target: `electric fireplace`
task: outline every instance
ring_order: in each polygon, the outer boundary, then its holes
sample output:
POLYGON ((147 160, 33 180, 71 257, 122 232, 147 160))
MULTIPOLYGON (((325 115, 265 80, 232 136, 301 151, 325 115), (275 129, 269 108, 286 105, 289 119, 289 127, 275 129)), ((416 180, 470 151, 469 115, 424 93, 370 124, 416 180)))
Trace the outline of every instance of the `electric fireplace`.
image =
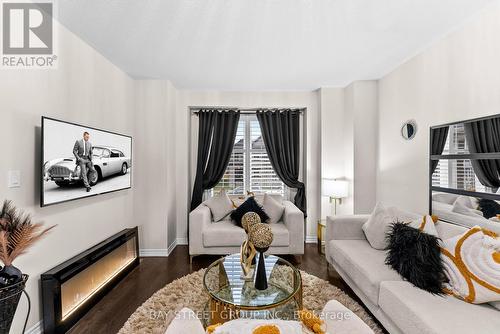
POLYGON ((78 320, 139 263, 138 238, 138 228, 134 227, 120 232, 41 275, 42 288, 44 333, 66 333, 78 320))

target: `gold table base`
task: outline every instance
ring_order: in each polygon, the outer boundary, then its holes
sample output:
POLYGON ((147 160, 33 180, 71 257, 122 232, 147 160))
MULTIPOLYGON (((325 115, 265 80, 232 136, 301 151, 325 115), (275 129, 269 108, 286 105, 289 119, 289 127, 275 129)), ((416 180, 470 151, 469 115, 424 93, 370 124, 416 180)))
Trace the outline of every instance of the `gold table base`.
POLYGON ((240 318, 240 311, 259 311, 270 310, 286 304, 293 299, 297 305, 298 311, 303 309, 303 292, 302 279, 299 289, 292 295, 288 298, 276 304, 260 306, 239 306, 234 304, 221 301, 215 298, 210 294, 209 304, 210 308, 209 324, 211 325, 224 323, 231 320, 240 318))

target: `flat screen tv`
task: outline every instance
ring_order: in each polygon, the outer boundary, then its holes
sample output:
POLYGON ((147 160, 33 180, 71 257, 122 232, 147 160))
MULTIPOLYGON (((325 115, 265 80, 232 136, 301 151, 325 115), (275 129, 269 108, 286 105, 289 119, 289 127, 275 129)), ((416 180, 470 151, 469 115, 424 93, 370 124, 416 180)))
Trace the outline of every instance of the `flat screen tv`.
POLYGON ((41 134, 42 138, 42 168, 41 191, 41 207, 82 198, 131 188, 132 154, 132 137, 126 135, 42 116, 41 134))

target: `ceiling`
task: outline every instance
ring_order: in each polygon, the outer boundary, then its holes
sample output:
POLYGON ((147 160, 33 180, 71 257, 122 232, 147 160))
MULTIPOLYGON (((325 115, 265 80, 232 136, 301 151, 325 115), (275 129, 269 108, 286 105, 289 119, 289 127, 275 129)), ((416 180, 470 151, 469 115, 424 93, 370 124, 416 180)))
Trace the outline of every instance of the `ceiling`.
POLYGON ((177 88, 199 90, 308 90, 329 86, 344 86, 356 80, 377 79, 462 24, 486 5, 497 0, 266 0, 59 0, 58 5, 59 21, 115 64, 135 78, 170 79, 177 88))

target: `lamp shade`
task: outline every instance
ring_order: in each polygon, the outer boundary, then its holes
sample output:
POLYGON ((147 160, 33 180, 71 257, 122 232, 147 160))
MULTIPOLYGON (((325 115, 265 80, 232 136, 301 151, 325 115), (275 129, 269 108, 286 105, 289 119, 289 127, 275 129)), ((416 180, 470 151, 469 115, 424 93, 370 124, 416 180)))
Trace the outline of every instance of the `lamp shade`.
POLYGON ((336 198, 346 198, 348 195, 348 181, 343 180, 327 179, 323 179, 322 182, 322 195, 325 196, 336 198))

